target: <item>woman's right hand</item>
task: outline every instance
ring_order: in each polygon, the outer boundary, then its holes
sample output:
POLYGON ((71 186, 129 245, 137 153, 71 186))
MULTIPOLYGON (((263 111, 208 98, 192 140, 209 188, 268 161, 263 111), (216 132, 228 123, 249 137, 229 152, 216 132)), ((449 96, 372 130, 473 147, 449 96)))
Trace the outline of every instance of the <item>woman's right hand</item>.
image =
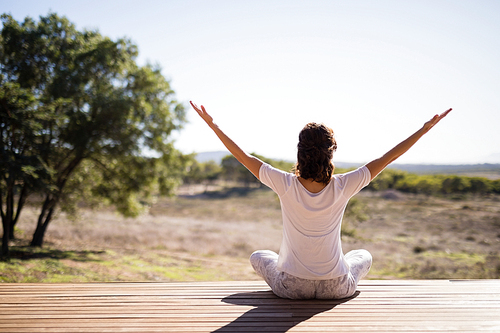
POLYGON ((191 106, 195 109, 202 119, 209 125, 213 124, 213 119, 206 111, 203 105, 201 105, 201 108, 191 101, 190 102, 191 106))

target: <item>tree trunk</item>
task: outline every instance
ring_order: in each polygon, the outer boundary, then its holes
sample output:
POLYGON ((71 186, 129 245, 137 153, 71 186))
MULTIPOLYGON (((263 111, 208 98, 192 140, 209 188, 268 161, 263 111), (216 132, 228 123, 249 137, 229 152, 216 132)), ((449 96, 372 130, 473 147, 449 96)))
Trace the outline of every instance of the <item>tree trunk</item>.
POLYGON ((15 225, 12 221, 9 226, 9 239, 14 241, 15 237, 14 233, 15 225))
POLYGON ((19 219, 20 214, 23 208, 25 203, 28 196, 28 192, 26 188, 26 186, 23 186, 19 195, 18 202, 15 215, 12 217, 10 225, 10 231, 9 236, 11 240, 15 239, 14 229, 19 219))
POLYGON ((58 189, 55 194, 47 194, 45 201, 43 205, 42 210, 39 216, 37 226, 32 239, 31 246, 36 247, 41 247, 43 243, 45 232, 52 218, 55 209, 63 193, 64 186, 65 186, 68 179, 74 170, 79 164, 83 158, 81 154, 80 154, 68 163, 68 166, 59 174, 58 179, 56 185, 58 189))
POLYGON ((10 228, 8 223, 7 223, 6 219, 2 219, 3 231, 2 244, 0 256, 3 257, 7 257, 9 254, 9 232, 10 228))
POLYGON ((42 247, 43 245, 44 238, 45 232, 48 226, 48 221, 37 225, 37 227, 33 235, 33 237, 30 246, 35 247, 42 247))
POLYGON ((8 248, 8 242, 6 243, 4 239, 6 227, 6 217, 4 213, 3 206, 3 202, 2 198, 3 194, 0 187, 0 212, 2 223, 2 227, 4 232, 2 238, 2 246, 0 249, 0 257, 2 257, 8 255, 8 248), (4 249, 5 244, 6 244, 7 244, 7 247, 5 248, 4 249))
POLYGON ((50 223, 57 201, 55 198, 50 198, 48 194, 43 205, 42 210, 39 216, 36 229, 33 236, 30 246, 35 247, 40 247, 43 245, 44 237, 46 231, 49 223, 50 223))
POLYGON ((5 214, 2 213, 2 219, 3 233, 2 242, 1 257, 5 257, 9 255, 9 247, 10 233, 12 221, 13 211, 13 205, 14 201, 13 196, 13 184, 7 188, 6 203, 6 207, 5 214))

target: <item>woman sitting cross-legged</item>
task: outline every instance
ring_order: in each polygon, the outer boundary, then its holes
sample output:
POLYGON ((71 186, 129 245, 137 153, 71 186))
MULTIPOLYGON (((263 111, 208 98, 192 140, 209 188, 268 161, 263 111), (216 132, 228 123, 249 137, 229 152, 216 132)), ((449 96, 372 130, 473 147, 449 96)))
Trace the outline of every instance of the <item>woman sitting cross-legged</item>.
POLYGON ((337 146, 332 129, 322 124, 308 123, 299 134, 297 161, 294 174, 279 170, 246 153, 235 144, 214 122, 203 106, 199 107, 191 102, 193 107, 233 155, 241 163, 263 183, 272 189, 279 197, 282 209, 283 227, 283 238, 279 254, 268 250, 255 251, 250 257, 250 261, 257 274, 263 278, 277 296, 293 299, 337 299, 349 297, 355 293, 359 280, 367 275, 372 263, 372 256, 367 250, 355 250, 344 254, 341 245, 341 225, 344 212, 349 199, 370 183, 384 168, 403 154, 425 134, 451 111, 450 109, 426 122, 420 129, 382 156, 353 171, 343 174, 335 174, 332 158, 337 146))

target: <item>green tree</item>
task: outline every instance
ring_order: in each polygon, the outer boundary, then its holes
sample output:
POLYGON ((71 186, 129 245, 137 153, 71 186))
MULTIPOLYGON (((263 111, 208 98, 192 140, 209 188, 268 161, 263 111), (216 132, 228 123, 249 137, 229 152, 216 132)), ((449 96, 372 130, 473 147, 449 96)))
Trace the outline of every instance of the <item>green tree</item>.
POLYGON ((381 172, 368 186, 369 189, 376 191, 390 189, 394 189, 399 181, 403 180, 407 175, 407 173, 403 171, 388 168, 381 172))
POLYGON ((500 194, 500 179, 495 179, 497 180, 493 180, 490 182, 491 186, 491 190, 493 193, 500 194))
POLYGON ((211 160, 206 162, 198 162, 193 155, 188 167, 188 169, 183 179, 183 183, 188 184, 203 184, 208 185, 212 183, 218 179, 221 173, 221 166, 215 162, 211 160))
MULTIPOLYGON (((9 219, 3 210, 7 212, 14 195, 20 197, 25 186, 27 193, 39 192, 44 198, 31 245, 42 246, 45 232, 59 204, 65 201, 71 202, 72 193, 85 192, 106 199, 123 213, 131 215, 136 214, 139 199, 156 191, 168 195, 180 179, 186 160, 174 147, 169 137, 172 132, 181 128, 185 120, 183 106, 175 100, 174 92, 158 66, 146 65, 141 67, 136 63, 137 47, 127 39, 112 40, 95 31, 79 31, 65 18, 52 13, 35 22, 29 17, 20 24, 9 15, 3 15, 0 45, 0 77, 2 88, 1 102, 2 156, 2 191, 0 196, 8 205, 2 205, 2 220, 5 234, 9 219), (24 149, 16 148, 20 137, 24 138, 24 149), (142 153, 146 148, 150 153, 148 158, 142 153), (18 187, 9 196, 9 190, 18 187)), ((18 199, 17 208, 22 207, 22 200, 18 199)))
MULTIPOLYGON (((252 184, 261 184, 259 180, 249 171, 240 163, 237 160, 234 156, 228 155, 222 159, 221 163, 222 173, 223 177, 229 180, 241 182, 248 186, 252 184)), ((281 160, 270 159, 260 155, 253 153, 251 154, 266 163, 267 163, 276 168, 289 172, 293 169, 293 163, 281 160)))
POLYGON ((399 179, 393 188, 404 192, 415 193, 427 194, 429 195, 438 193, 441 187, 441 177, 429 175, 424 175, 408 174, 403 178, 399 179))
POLYGON ((232 181, 241 182, 248 186, 251 184, 256 184, 259 182, 252 173, 248 170, 232 155, 228 155, 222 159, 221 164, 221 172, 224 178, 232 181))
POLYGON ((468 185, 467 191, 475 194, 479 194, 483 195, 492 192, 492 183, 489 179, 481 177, 468 177, 469 183, 469 187, 468 185))
POLYGON ((465 193, 470 184, 468 178, 454 175, 450 176, 448 176, 443 179, 441 187, 442 192, 446 194, 455 193, 465 193))

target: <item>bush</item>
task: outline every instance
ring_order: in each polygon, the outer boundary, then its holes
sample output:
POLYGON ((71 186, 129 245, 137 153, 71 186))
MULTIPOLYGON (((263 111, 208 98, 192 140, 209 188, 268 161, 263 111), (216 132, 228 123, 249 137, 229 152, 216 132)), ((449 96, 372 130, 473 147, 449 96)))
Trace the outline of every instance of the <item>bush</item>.
POLYGON ((398 170, 390 169, 386 169, 380 174, 369 184, 367 188, 374 191, 381 191, 389 189, 395 189, 403 192, 421 194, 434 195, 438 194, 455 195, 459 194, 461 195, 470 193, 483 195, 493 193, 500 193, 500 179, 496 180, 492 180, 482 177, 473 177, 453 175, 421 175, 413 174, 398 170))
POLYGON ((403 171, 392 169, 386 169, 373 180, 368 186, 369 189, 377 191, 391 189, 395 189, 397 183, 401 180, 407 177, 408 173, 403 171))
POLYGON ((439 176, 435 176, 423 175, 423 176, 412 174, 408 174, 403 178, 399 179, 394 188, 403 192, 423 194, 434 194, 438 193, 441 187, 441 180, 439 176))
POLYGON ((500 194, 500 179, 498 179, 491 182, 491 189, 493 193, 500 194))
POLYGON ((458 193, 462 193, 467 192, 466 189, 469 188, 470 184, 468 177, 453 176, 449 176, 444 179, 443 179, 441 187, 441 192, 445 194, 458 193))

